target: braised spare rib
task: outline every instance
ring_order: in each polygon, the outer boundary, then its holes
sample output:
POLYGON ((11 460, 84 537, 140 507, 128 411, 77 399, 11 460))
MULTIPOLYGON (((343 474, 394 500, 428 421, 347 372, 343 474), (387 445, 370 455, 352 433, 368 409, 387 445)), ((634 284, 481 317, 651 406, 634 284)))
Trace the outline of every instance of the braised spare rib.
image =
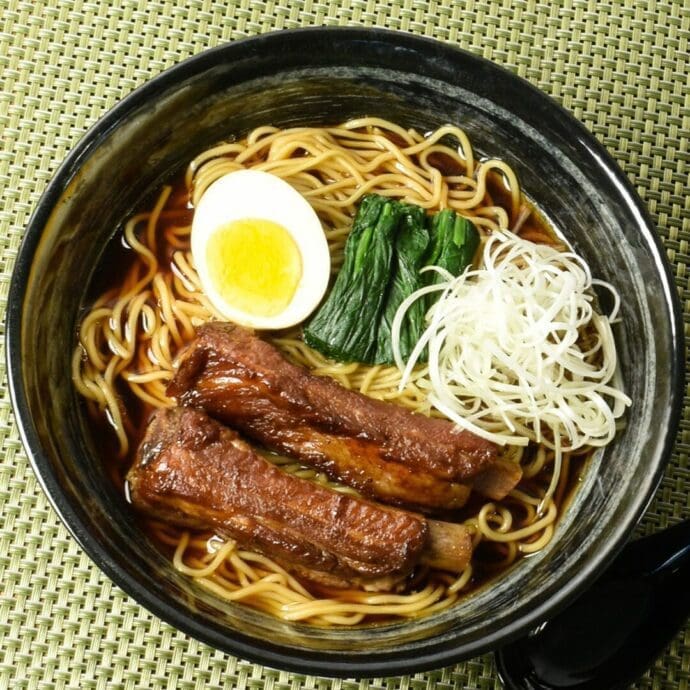
POLYGON ((308 580, 332 587, 358 586, 374 591, 391 590, 420 562, 459 573, 470 561, 472 545, 469 532, 465 526, 426 520, 423 516, 344 494, 286 473, 258 454, 234 432, 195 408, 173 408, 154 412, 127 478, 133 505, 145 514, 180 526, 208 529, 236 540, 240 546, 269 556, 288 570, 308 580))
POLYGON ((182 354, 177 371, 166 392, 183 405, 201 407, 214 417, 271 450, 300 459, 303 463, 323 470, 332 478, 355 487, 364 494, 385 502, 413 507, 420 510, 458 508, 466 502, 473 484, 484 494, 497 499, 506 495, 521 478, 520 466, 498 460, 496 446, 446 420, 428 417, 347 389, 331 378, 314 375, 304 368, 288 362, 275 347, 244 328, 226 323, 211 322, 200 326, 195 339, 182 354))

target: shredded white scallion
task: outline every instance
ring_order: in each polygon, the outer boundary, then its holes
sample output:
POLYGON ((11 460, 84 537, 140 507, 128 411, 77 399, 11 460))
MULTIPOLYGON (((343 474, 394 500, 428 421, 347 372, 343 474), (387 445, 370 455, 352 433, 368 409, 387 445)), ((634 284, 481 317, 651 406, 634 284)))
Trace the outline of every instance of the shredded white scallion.
POLYGON ((431 268, 441 274, 441 283, 419 289, 402 303, 392 323, 392 344, 396 363, 402 373, 401 390, 412 378, 417 386, 428 389, 428 402, 458 425, 500 445, 526 445, 533 440, 555 450, 553 479, 541 505, 546 505, 557 485, 562 452, 589 446, 603 446, 613 439, 617 420, 631 401, 620 389, 615 345, 610 323, 618 316, 620 300, 612 285, 592 278, 588 266, 578 255, 522 239, 508 231, 493 233, 485 243, 480 267, 455 277, 439 268, 431 268), (442 292, 426 315, 426 330, 406 363, 401 358, 399 342, 401 326, 408 308, 428 293, 442 292), (609 290, 614 298, 614 309, 609 317, 598 314, 593 307, 593 284, 609 290), (414 369, 426 347, 428 352, 428 365, 414 369))

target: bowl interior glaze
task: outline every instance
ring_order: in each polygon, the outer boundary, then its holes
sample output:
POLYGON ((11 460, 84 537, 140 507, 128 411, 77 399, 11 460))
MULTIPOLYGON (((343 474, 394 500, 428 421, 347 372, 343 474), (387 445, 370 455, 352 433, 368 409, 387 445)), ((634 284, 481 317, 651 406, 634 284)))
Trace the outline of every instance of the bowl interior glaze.
POLYGON ((681 333, 673 286, 652 226, 625 177, 584 128, 539 91, 492 64, 433 41, 391 32, 355 29, 319 29, 270 34, 209 50, 163 73, 119 104, 87 134, 59 171, 35 211, 16 265, 8 318, 8 357, 13 398, 24 441, 39 479, 59 514, 88 554, 121 587, 149 609, 181 629, 214 646, 267 665, 323 675, 358 676, 395 675, 443 665, 484 652, 519 635, 564 604, 598 574, 624 542, 655 489, 671 447, 680 407, 681 333), (264 123, 279 126, 332 123, 360 115, 382 116, 423 132, 450 121, 463 127, 479 156, 500 157, 514 167, 526 193, 590 264, 594 275, 615 285, 622 297, 622 319, 615 329, 625 390, 634 401, 625 427, 611 446, 597 456, 545 551, 522 561, 507 574, 450 610, 423 619, 351 630, 327 630, 280 622, 242 606, 221 603, 175 571, 145 537, 130 507, 104 474, 100 440, 88 428, 69 373, 77 323, 105 247, 125 218, 156 188, 204 148, 264 123))

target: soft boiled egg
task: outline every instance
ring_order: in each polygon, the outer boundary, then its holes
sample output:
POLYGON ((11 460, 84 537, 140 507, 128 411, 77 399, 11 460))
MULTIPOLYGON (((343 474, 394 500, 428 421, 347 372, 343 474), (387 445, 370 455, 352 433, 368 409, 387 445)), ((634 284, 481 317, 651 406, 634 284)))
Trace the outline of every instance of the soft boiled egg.
POLYGON ((253 170, 240 170, 228 174, 213 182, 203 194, 196 207, 192 221, 191 250, 203 291, 217 310, 226 318, 238 324, 258 329, 282 329, 303 321, 319 304, 327 288, 330 272, 330 255, 325 235, 317 215, 304 197, 285 181, 269 173, 253 170))

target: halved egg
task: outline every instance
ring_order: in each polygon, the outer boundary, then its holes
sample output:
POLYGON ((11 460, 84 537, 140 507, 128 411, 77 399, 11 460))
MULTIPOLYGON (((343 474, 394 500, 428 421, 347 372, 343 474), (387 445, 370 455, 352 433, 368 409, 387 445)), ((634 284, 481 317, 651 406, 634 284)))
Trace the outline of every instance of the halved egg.
POLYGON ((194 261, 204 292, 217 310, 226 318, 238 324, 258 329, 282 329, 303 321, 319 304, 327 288, 330 272, 330 255, 325 235, 317 215, 304 197, 285 181, 269 173, 253 170, 240 170, 228 174, 213 182, 203 194, 196 207, 192 221, 191 248, 194 261))

